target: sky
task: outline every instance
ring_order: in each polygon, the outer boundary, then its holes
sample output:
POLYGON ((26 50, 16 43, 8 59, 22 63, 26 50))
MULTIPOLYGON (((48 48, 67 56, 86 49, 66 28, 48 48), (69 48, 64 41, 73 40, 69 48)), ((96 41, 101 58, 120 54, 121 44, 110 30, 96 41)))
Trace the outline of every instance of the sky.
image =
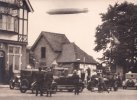
MULTIPOLYGON (((65 36, 71 41, 69 42, 73 42, 77 45, 88 54, 92 56, 96 61, 99 57, 103 56, 102 55, 101 51, 100 53, 94 51, 95 43, 95 37, 96 27, 102 23, 100 13, 104 13, 107 12, 107 7, 108 9, 109 5, 113 5, 117 2, 118 3, 124 2, 125 0, 30 0, 30 2, 34 10, 34 12, 33 13, 29 13, 29 31, 28 40, 29 46, 33 45, 33 44, 41 32, 42 31, 52 32, 59 33, 67 35, 65 36), (52 9, 61 9, 64 8, 73 8, 80 9, 87 8, 89 12, 85 13, 74 14, 56 15, 49 15, 47 12, 52 9)), ((131 2, 137 4, 137 0, 126 0, 126 1, 131 2)))

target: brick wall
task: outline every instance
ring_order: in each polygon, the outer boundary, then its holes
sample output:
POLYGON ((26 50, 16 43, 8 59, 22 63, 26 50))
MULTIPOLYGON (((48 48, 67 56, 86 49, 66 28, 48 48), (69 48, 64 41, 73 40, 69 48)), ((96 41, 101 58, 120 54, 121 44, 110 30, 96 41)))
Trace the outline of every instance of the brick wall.
MULTIPOLYGON (((54 52, 52 48, 48 42, 44 37, 42 37, 37 44, 33 51, 35 56, 38 61, 40 64, 41 62, 46 64, 46 66, 50 66, 56 58, 58 55, 58 53, 54 52), (46 58, 41 58, 41 47, 46 47, 46 58)), ((35 67, 39 67, 39 65, 38 63, 38 66, 35 67)))

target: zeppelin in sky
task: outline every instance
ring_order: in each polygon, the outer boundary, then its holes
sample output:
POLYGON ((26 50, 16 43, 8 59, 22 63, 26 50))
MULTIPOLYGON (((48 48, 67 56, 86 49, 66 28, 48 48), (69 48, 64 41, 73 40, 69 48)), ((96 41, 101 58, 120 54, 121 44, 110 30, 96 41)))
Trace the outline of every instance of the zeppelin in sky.
POLYGON ((88 12, 88 9, 86 8, 81 9, 73 8, 64 8, 62 9, 52 9, 47 12, 47 13, 51 15, 64 14, 73 14, 86 13, 88 12))

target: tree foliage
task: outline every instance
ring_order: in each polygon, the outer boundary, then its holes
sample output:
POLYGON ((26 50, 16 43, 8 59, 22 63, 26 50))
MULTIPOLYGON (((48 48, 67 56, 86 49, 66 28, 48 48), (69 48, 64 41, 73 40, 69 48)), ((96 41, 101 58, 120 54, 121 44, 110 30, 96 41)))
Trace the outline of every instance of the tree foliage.
POLYGON ((111 59, 111 61, 116 64, 118 64, 124 66, 132 67, 136 65, 137 65, 137 5, 136 5, 132 3, 124 2, 125 3, 120 3, 122 4, 115 3, 115 5, 109 5, 107 12, 105 13, 100 14, 102 19, 102 24, 97 26, 96 31, 96 36, 95 34, 96 39, 95 42, 96 46, 95 46, 94 50, 98 52, 102 50, 104 51, 104 52, 103 56, 104 60, 112 58, 111 59), (115 44, 113 40, 112 39, 112 34, 119 40, 120 44, 115 44), (112 47, 108 48, 108 44, 110 44, 111 42, 111 46, 112 47))

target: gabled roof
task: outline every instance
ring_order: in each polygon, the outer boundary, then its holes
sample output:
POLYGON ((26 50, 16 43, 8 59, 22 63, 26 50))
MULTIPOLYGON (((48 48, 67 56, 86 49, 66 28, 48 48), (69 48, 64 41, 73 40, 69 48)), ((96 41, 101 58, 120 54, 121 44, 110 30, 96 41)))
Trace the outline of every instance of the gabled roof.
POLYGON ((58 57, 57 62, 60 63, 66 63, 75 62, 79 62, 76 60, 80 59, 79 63, 80 62, 81 63, 96 64, 98 63, 89 55, 82 50, 74 43, 70 43, 68 44, 64 44, 63 47, 61 55, 58 57))
POLYGON ((25 1, 30 12, 33 12, 34 11, 31 5, 29 0, 23 0, 25 1))
POLYGON ((42 31, 37 39, 31 49, 33 50, 36 46, 39 40, 43 37, 45 38, 51 47, 54 51, 62 51, 62 48, 63 44, 70 43, 66 36, 64 34, 54 33, 52 32, 48 32, 42 31))

